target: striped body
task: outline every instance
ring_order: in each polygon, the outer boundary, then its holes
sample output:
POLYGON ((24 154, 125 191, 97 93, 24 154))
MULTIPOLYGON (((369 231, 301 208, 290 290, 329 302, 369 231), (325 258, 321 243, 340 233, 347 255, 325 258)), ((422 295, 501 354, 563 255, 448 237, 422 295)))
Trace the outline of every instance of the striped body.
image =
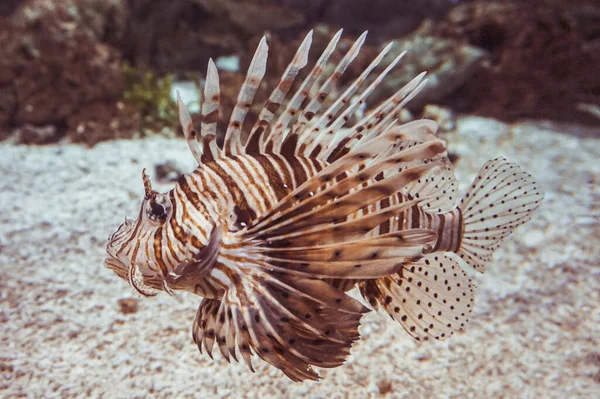
POLYGON ((463 227, 461 211, 459 208, 447 213, 438 214, 427 211, 418 206, 414 206, 408 211, 398 217, 399 218, 394 224, 394 228, 399 229, 417 228, 428 229, 437 233, 437 239, 433 247, 430 252, 435 252, 440 251, 457 253, 460 247, 463 227))
MULTIPOLYGON (((163 228, 159 228, 151 237, 140 231, 141 217, 127 240, 122 232, 117 232, 112 238, 125 249, 124 256, 146 262, 151 272, 166 275, 173 271, 173 267, 188 258, 190 253, 200 251, 206 246, 215 223, 228 226, 228 231, 237 231, 249 225, 309 178, 324 168, 328 164, 320 160, 291 156, 285 157, 278 154, 267 154, 258 156, 243 156, 219 159, 202 165, 190 174, 181 176, 175 188, 168 193, 174 217, 163 228), (145 245, 133 245, 133 240, 139 233, 145 245)), ((429 252, 445 251, 457 252, 460 247, 463 226, 460 208, 441 214, 428 211, 416 204, 404 212, 366 233, 364 237, 372 237, 390 232, 411 229, 427 229, 436 233, 437 239, 429 252)), ((175 284, 170 288, 188 290, 198 295, 209 298, 219 298, 231 283, 228 276, 244 258, 237 257, 229 258, 226 254, 221 256, 214 269, 214 275, 208 275, 193 287, 181 287, 175 284)), ((358 219, 373 211, 408 202, 406 195, 398 193, 372 206, 366 207, 348 216, 349 220, 358 219)), ((357 281, 350 279, 327 279, 334 287, 347 291, 353 288, 357 281)), ((162 289, 162 283, 157 279, 150 279, 145 283, 155 289, 162 289)))
MULTIPOLYGON (((219 159, 201 166, 192 173, 181 177, 173 190, 168 193, 172 206, 174 216, 165 227, 156 231, 153 239, 147 239, 147 246, 137 249, 132 245, 130 251, 143 251, 137 255, 149 260, 151 270, 161 269, 164 276, 172 271, 173 266, 185 260, 190 252, 201 251, 207 244, 215 222, 227 226, 229 231, 237 231, 249 225, 287 195, 326 166, 324 161, 293 156, 287 158, 278 154, 266 154, 258 156, 243 156, 219 159)), ((413 206, 405 212, 374 228, 364 237, 372 237, 392 231, 413 228, 428 229, 436 233, 438 237, 430 252, 445 251, 455 252, 459 249, 462 224, 459 209, 443 214, 432 213, 419 206, 413 206)), ((186 289, 206 298, 219 298, 231 283, 229 276, 237 265, 244 262, 244 257, 229 257, 225 253, 215 265, 214 273, 201 280, 193 287, 172 286, 173 289, 186 289)), ((372 211, 406 202, 407 198, 399 193, 379 202, 376 206, 366 207, 350 215, 347 219, 357 219, 372 211)), ((348 292, 355 284, 356 280, 328 280, 336 287, 348 292)), ((161 289, 156 282, 154 288, 161 289)))
MULTIPOLYGON (((278 154, 267 154, 258 156, 243 156, 219 159, 202 165, 191 174, 182 176, 179 180, 176 187, 170 194, 174 203, 185 206, 170 223, 173 230, 180 226, 183 231, 196 237, 197 246, 191 250, 200 250, 207 244, 212 226, 211 215, 219 215, 215 221, 230 231, 239 231, 247 226, 258 217, 266 213, 271 207, 305 181, 323 168, 325 162, 292 156, 286 158, 278 154)), ((224 253, 214 266, 214 273, 217 278, 209 276, 190 290, 203 297, 218 298, 226 287, 231 284, 230 277, 237 264, 243 263, 243 258, 228 256, 224 253)), ((180 253, 187 252, 181 245, 180 253)))

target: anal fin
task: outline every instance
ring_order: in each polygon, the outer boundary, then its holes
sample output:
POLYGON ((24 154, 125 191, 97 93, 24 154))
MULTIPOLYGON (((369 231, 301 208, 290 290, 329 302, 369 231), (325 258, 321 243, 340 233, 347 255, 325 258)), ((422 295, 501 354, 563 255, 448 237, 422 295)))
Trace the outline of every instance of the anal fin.
POLYGON ((440 340, 444 340, 463 328, 468 321, 473 308, 474 298, 473 286, 469 277, 456 261, 448 255, 434 253, 426 256, 415 262, 406 263, 396 274, 378 279, 365 281, 360 284, 361 293, 373 306, 380 304, 393 319, 399 322, 406 331, 417 340, 426 340, 430 337, 440 340))

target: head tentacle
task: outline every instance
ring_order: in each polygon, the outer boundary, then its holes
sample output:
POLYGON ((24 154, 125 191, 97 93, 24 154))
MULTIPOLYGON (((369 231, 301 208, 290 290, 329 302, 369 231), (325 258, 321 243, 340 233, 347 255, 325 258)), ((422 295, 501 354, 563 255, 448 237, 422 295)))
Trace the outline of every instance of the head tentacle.
POLYGON ((152 198, 155 193, 155 192, 152 187, 151 182, 149 177, 146 173, 146 169, 145 167, 142 171, 142 175, 145 193, 145 199, 149 199, 152 198))

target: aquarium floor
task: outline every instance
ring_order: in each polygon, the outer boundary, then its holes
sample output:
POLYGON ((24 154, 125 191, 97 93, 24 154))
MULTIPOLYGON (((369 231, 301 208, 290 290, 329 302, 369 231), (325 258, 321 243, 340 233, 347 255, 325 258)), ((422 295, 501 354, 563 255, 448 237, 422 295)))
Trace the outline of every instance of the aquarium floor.
POLYGON ((243 364, 229 364, 217 354, 214 361, 198 353, 191 339, 191 325, 200 298, 185 294, 133 299, 138 311, 124 314, 118 300, 136 297, 129 285, 103 266, 105 239, 127 215, 135 218, 142 192, 141 169, 170 159, 179 162, 187 172, 194 166, 184 141, 160 139, 108 142, 89 149, 76 145, 31 147, 0 143, 0 346, 0 397, 187 398, 367 398, 371 397, 410 398, 447 397, 485 398, 600 397, 600 234, 599 211, 600 140, 565 134, 551 124, 522 123, 509 126, 492 120, 469 117, 458 120, 458 132, 447 135, 450 151, 460 156, 456 171, 464 188, 486 160, 503 154, 516 161, 537 178, 547 195, 540 210, 501 247, 485 275, 477 275, 476 306, 467 329, 444 342, 415 342, 386 315, 370 313, 363 319, 362 338, 353 348, 351 357, 343 367, 322 371, 324 381, 299 384, 289 381, 277 370, 255 361, 257 372, 252 375, 243 364))

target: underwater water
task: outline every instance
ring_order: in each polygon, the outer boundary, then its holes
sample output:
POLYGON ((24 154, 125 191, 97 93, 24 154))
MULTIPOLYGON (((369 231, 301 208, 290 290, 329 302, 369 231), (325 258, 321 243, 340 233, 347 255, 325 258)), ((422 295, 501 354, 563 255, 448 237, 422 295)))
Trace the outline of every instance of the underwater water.
MULTIPOLYGON (((323 1, 259 1, 101 2, 90 0, 10 1, 0 6, 0 227, 0 397, 207 398, 447 398, 600 398, 600 189, 600 81, 597 77, 600 5, 593 1, 534 1, 527 5, 517 1, 348 1, 346 5, 323 1), (328 107, 391 40, 390 57, 409 52, 349 120, 351 125, 425 69, 430 81, 408 106, 394 114, 400 123, 425 118, 438 122, 437 136, 445 141, 462 196, 486 161, 503 155, 533 175, 545 197, 531 219, 503 241, 481 275, 462 263, 474 283, 475 303, 467 325, 447 340, 416 341, 383 311, 366 313, 360 321, 359 334, 343 366, 318 369, 321 381, 292 382, 278 369, 253 356, 254 373, 241 361, 228 363, 215 348, 212 359, 192 342, 191 327, 202 297, 183 291, 146 298, 104 265, 107 240, 127 216, 137 218, 144 193, 141 172, 145 167, 157 192, 171 190, 180 174, 192 172, 197 164, 180 129, 175 95, 179 91, 197 127, 201 125, 200 93, 206 85, 206 66, 212 57, 219 71, 222 113, 216 134, 221 143, 239 89, 261 36, 266 33, 270 52, 264 80, 242 130, 249 130, 308 30, 314 29, 308 71, 339 28, 346 28, 331 63, 338 62, 363 30, 370 30, 362 50, 335 87, 329 89, 328 107)), ((348 294, 366 304, 356 289, 348 294)))

